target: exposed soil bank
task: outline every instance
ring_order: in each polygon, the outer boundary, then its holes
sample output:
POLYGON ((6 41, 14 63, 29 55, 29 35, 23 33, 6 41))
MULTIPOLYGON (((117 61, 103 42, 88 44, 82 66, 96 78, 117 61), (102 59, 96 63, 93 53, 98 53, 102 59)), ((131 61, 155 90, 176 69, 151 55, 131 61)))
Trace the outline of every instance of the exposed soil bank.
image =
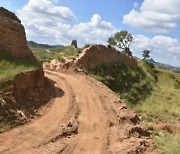
POLYGON ((40 70, 31 71, 23 73, 21 73, 15 76, 14 80, 8 81, 2 84, 4 84, 1 88, 1 92, 0 113, 0 132, 2 132, 16 126, 27 123, 29 120, 29 118, 33 118, 38 114, 38 110, 52 99, 54 93, 53 90, 54 83, 48 79, 44 77, 44 73, 42 69, 38 69, 40 70))

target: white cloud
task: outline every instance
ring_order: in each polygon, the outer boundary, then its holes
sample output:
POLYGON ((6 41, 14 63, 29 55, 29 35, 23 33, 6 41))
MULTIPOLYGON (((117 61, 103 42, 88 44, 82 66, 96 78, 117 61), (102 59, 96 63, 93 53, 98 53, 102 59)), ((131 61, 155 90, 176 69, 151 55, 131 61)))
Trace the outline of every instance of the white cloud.
POLYGON ((149 49, 154 51, 152 52, 162 52, 162 51, 167 53, 168 52, 173 54, 174 53, 180 54, 180 42, 176 39, 172 39, 174 38, 158 35, 160 36, 154 36, 153 38, 149 38, 142 35, 135 35, 134 38, 133 45, 131 45, 141 51, 145 49, 149 49))
POLYGON ((117 31, 110 22, 103 21, 100 16, 99 14, 94 14, 89 22, 84 23, 80 23, 76 25, 75 24, 69 32, 69 35, 71 35, 80 40, 81 40, 81 43, 100 43, 105 44, 107 41, 108 37, 109 37, 114 33, 117 31))
POLYGON ((72 21, 76 20, 76 16, 74 14, 69 8, 62 6, 55 6, 51 0, 29 0, 28 4, 26 5, 20 10, 18 12, 19 17, 23 20, 29 23, 31 22, 31 19, 38 21, 39 19, 44 20, 55 20, 60 21, 65 20, 72 21))
POLYGON ((177 22, 180 21, 180 10, 179 12, 180 5, 180 1, 178 0, 144 0, 141 6, 139 11, 132 9, 129 14, 123 16, 123 23, 141 29, 152 32, 165 33, 166 33, 173 29, 177 27, 177 22))
POLYGON ((139 5, 136 1, 133 5, 134 8, 138 8, 139 5))
POLYGON ((52 44, 55 44, 62 41, 63 43, 67 43, 68 39, 66 36, 67 32, 70 27, 70 25, 66 23, 76 21, 76 17, 72 11, 68 8, 63 6, 56 6, 53 2, 53 0, 37 0, 39 1, 33 0, 29 0, 28 4, 24 6, 21 10, 18 11, 18 16, 21 20, 23 25, 25 26, 27 37, 30 41, 31 40, 52 44))
POLYGON ((155 36, 152 38, 147 37, 142 35, 135 35, 134 38, 134 40, 131 46, 132 50, 135 55, 140 57, 142 55, 142 51, 146 49, 151 50, 152 50, 152 52, 151 54, 154 59, 160 62, 178 66, 180 67, 180 41, 179 41, 176 39, 169 37, 158 35, 160 36, 155 36))
POLYGON ((100 28, 110 30, 114 29, 113 28, 112 24, 109 22, 103 21, 100 16, 99 14, 94 14, 91 19, 91 22, 87 23, 88 25, 89 23, 89 26, 100 28))
POLYGON ((110 22, 104 21, 99 14, 94 14, 90 20, 90 21, 73 25, 73 20, 77 20, 74 14, 69 8, 61 6, 57 6, 51 1, 55 1, 53 0, 41 0, 37 1, 33 0, 30 0, 28 4, 18 11, 18 15, 26 29, 27 37, 29 40, 33 40, 39 42, 51 44, 58 44, 69 45, 72 40, 72 39, 76 39, 79 43, 81 45, 88 43, 101 43, 105 44, 106 41, 109 36, 116 32, 115 28, 113 26, 110 22), (72 22, 70 25, 69 22, 70 21, 72 22))

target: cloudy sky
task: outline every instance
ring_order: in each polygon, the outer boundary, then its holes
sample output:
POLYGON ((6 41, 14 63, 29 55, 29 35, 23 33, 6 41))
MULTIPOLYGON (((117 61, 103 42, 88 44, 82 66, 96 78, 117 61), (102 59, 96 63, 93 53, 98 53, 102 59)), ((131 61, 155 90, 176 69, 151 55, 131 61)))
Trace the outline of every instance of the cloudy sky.
POLYGON ((89 43, 102 44, 106 44, 108 37, 121 30, 128 30, 134 37, 133 43, 131 45, 131 49, 135 56, 141 57, 143 49, 147 49, 152 50, 151 57, 156 61, 180 67, 180 10, 179 12, 180 4, 180 0, 106 0, 0 0, 0 5, 14 12, 21 20, 26 29, 27 39, 35 41, 39 43, 45 43, 53 45, 58 44, 69 45, 73 39, 77 40, 80 46, 89 43))

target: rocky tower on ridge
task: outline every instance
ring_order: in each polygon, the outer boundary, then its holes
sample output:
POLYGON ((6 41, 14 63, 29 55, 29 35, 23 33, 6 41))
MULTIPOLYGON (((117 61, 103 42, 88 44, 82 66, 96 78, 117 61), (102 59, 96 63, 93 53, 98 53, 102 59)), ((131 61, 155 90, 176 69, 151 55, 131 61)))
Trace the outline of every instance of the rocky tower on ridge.
POLYGON ((76 49, 77 47, 77 41, 76 40, 72 40, 71 46, 75 47, 76 49))
POLYGON ((25 34, 25 30, 21 22, 15 14, 9 11, 2 7, 0 7, 0 52, 3 51, 8 52, 12 55, 19 58, 33 57, 33 55, 27 44, 26 36, 25 34))

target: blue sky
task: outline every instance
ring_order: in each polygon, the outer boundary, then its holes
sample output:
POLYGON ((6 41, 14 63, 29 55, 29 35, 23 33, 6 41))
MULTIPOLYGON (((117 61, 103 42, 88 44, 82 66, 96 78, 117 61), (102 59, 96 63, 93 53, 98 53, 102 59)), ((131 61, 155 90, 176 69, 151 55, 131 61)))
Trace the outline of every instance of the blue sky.
POLYGON ((106 44, 108 37, 121 30, 127 30, 134 36, 134 40, 130 47, 135 56, 141 57, 143 49, 147 49, 152 50, 151 56, 156 61, 180 67, 180 10, 179 12, 180 4, 180 0, 101 0, 15 0, 0 0, 0 5, 14 12, 21 19, 22 23, 25 27, 28 40, 33 40, 40 43, 55 44, 69 45, 72 39, 77 39, 79 46, 89 43, 102 44, 106 44))

